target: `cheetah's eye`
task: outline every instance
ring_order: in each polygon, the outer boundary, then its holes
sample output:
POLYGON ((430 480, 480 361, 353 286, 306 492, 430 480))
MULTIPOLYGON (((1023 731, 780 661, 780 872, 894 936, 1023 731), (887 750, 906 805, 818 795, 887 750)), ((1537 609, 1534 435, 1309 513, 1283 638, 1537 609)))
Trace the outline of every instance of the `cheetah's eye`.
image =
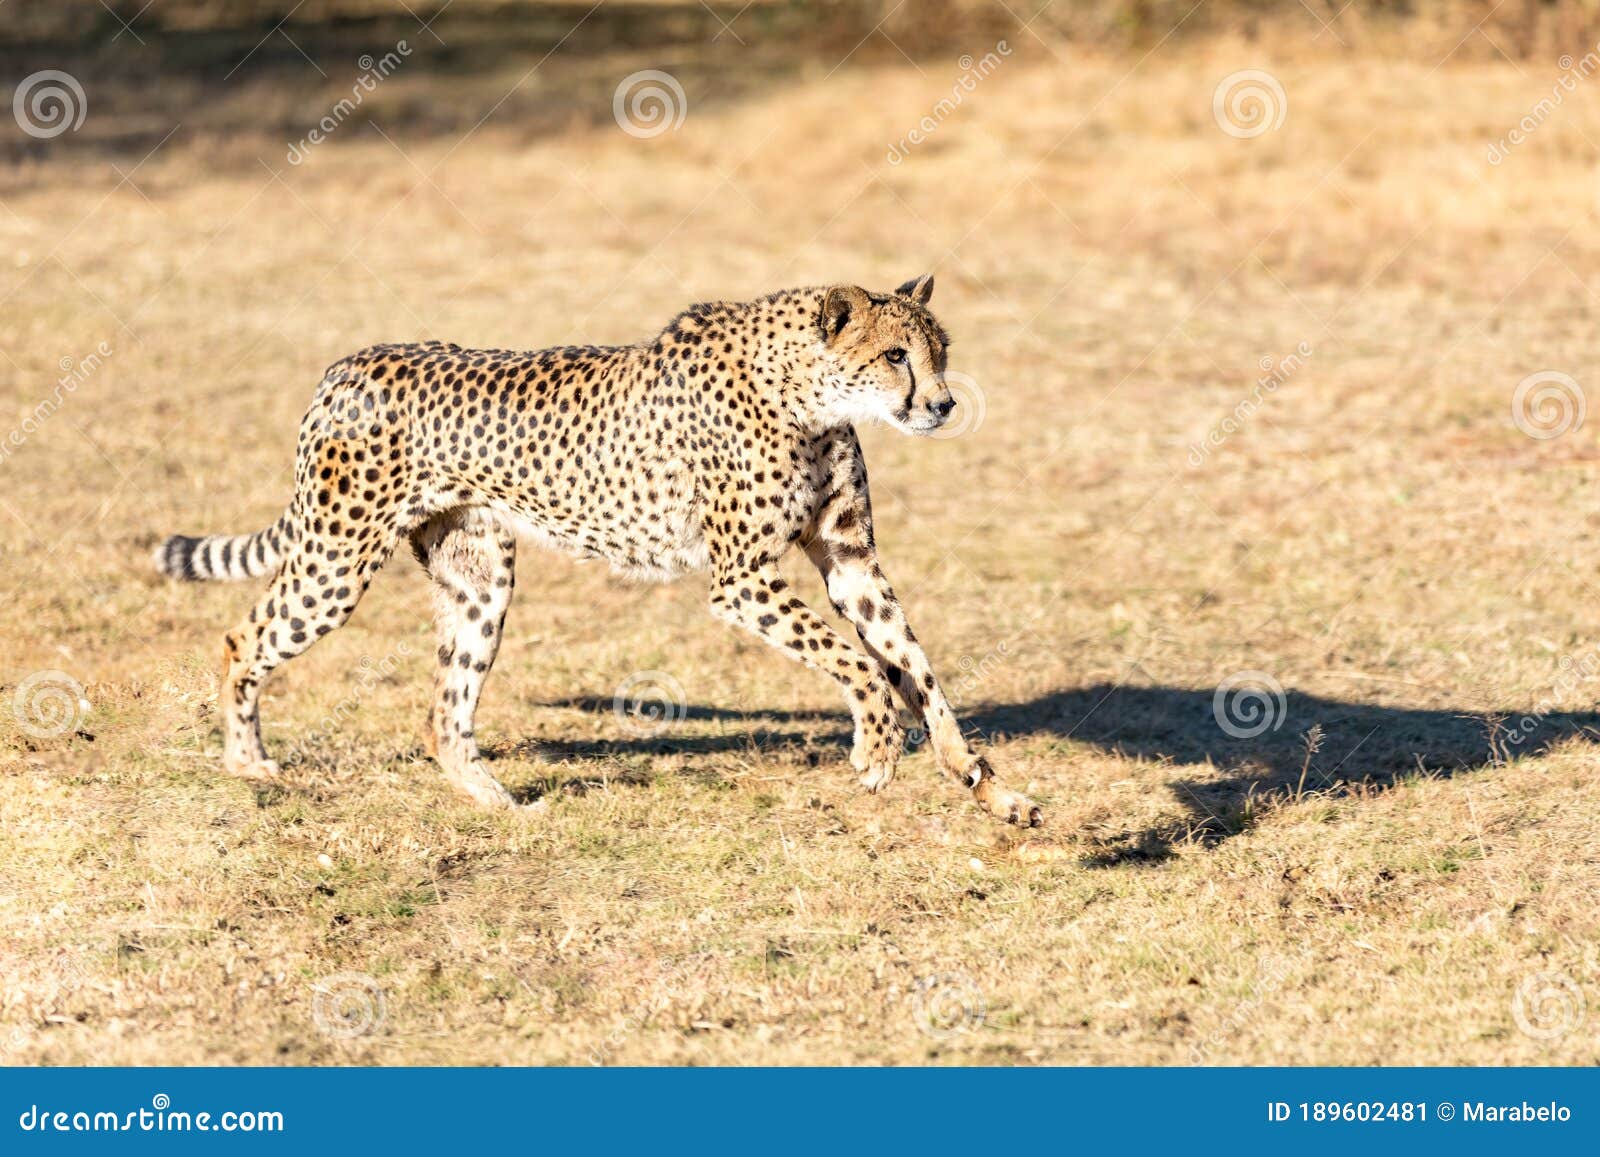
POLYGON ((898 365, 902 364, 906 361, 907 351, 901 348, 895 348, 887 351, 884 355, 889 364, 898 365))

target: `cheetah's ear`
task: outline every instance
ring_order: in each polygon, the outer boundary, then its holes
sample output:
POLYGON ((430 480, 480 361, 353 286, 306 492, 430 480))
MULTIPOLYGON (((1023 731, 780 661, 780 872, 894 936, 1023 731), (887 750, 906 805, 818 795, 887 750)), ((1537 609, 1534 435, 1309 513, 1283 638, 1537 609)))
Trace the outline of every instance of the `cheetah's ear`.
POLYGON ((911 300, 919 305, 926 305, 931 298, 934 285, 934 276, 930 273, 906 282, 898 287, 894 292, 898 295, 911 300))
POLYGON ((842 285, 829 288, 824 296, 820 320, 825 337, 831 342, 838 337, 851 320, 864 312, 870 305, 870 298, 864 290, 855 286, 842 285))

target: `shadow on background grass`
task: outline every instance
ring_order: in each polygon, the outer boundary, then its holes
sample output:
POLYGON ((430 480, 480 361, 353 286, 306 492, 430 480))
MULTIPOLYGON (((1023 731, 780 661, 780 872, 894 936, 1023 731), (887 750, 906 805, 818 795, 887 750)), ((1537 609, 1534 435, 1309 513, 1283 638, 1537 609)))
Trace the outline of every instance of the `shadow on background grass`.
POLYGON ((459 1, 451 5, 340 13, 281 6, 289 14, 215 4, 200 14, 113 11, 91 4, 72 21, 43 22, 42 30, 0 23, 0 75, 21 76, 43 69, 65 71, 82 83, 89 111, 80 130, 42 140, 5 126, 0 133, 0 159, 137 161, 167 140, 207 143, 211 159, 254 166, 256 152, 278 168, 287 144, 300 141, 329 115, 337 122, 330 145, 376 137, 375 130, 408 144, 435 137, 454 142, 489 120, 525 140, 611 122, 618 83, 640 69, 666 70, 682 88, 689 113, 743 101, 816 70, 938 53, 946 71, 954 68, 953 43, 970 48, 975 34, 1004 35, 1010 19, 954 27, 918 22, 889 42, 875 32, 880 19, 869 5, 536 2, 486 5, 459 1), (386 59, 377 83, 355 94, 356 85, 386 59))
POLYGON ((1185 813, 1178 822, 1129 833, 1109 841, 1092 862, 1107 864, 1166 859, 1177 842, 1213 845, 1249 829, 1274 807, 1310 796, 1341 798, 1361 791, 1386 790, 1402 779, 1424 776, 1448 777, 1547 752, 1577 736, 1600 740, 1600 713, 1554 713, 1541 716, 1380 706, 1287 692, 1276 725, 1248 739, 1231 736, 1216 721, 1213 690, 1104 685, 1052 693, 1023 704, 989 704, 969 713, 970 722, 986 733, 1021 737, 1045 735, 1088 743, 1126 757, 1170 763, 1176 767, 1207 766, 1223 773, 1176 777, 1168 782, 1185 813))
MULTIPOLYGON (((1274 808, 1310 797, 1329 799, 1386 790, 1401 780, 1425 776, 1446 778, 1546 753, 1576 737, 1600 741, 1600 713, 1517 714, 1388 707, 1287 692, 1276 725, 1253 737, 1234 737, 1218 726, 1212 689, 1101 685, 1053 692, 1022 703, 980 705, 960 713, 966 724, 987 736, 1081 742, 1125 757, 1209 771, 1168 780, 1183 814, 1161 825, 1100 839, 1087 862, 1092 866, 1161 861, 1180 843, 1212 846, 1250 829, 1274 808)), ((712 754, 759 748, 765 755, 782 748, 850 747, 849 726, 819 735, 782 726, 847 722, 837 713, 687 706, 681 709, 681 720, 747 723, 749 729, 725 735, 689 736, 666 730, 657 735, 540 747, 543 752, 574 760, 633 755, 712 754)), ((575 698, 548 705, 606 715, 616 710, 612 699, 575 698)))

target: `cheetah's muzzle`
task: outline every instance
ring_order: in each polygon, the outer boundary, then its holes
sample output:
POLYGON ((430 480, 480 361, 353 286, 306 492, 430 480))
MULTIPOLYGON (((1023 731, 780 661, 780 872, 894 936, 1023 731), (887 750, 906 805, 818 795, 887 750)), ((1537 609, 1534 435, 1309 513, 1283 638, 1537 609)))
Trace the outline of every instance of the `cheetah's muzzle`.
POLYGON ((498 650, 513 586, 517 526, 528 526, 539 543, 607 562, 624 573, 663 580, 709 569, 711 612, 837 680, 856 725, 851 761, 871 791, 890 784, 903 747, 902 708, 927 731, 940 765, 997 818, 1029 826, 1040 821, 1037 805, 1000 785, 989 765, 968 743, 876 559, 866 471, 854 424, 879 419, 911 433, 928 433, 948 421, 955 402, 943 385, 948 338, 927 308, 934 280, 924 275, 885 295, 850 286, 783 291, 752 302, 695 304, 649 341, 623 347, 567 347, 528 352, 466 349, 439 343, 372 347, 331 366, 300 427, 294 497, 275 524, 251 536, 170 537, 155 554, 158 568, 175 579, 208 580, 272 576, 266 592, 226 640, 219 702, 228 770, 263 779, 278 774, 260 739, 259 689, 272 670, 345 622, 378 570, 404 540, 431 577, 439 651, 428 743, 452 784, 486 807, 513 807, 512 797, 481 764, 474 733, 475 707, 498 650), (832 606, 853 623, 862 645, 856 649, 796 597, 779 574, 778 561, 792 545, 802 549, 824 577, 832 606))

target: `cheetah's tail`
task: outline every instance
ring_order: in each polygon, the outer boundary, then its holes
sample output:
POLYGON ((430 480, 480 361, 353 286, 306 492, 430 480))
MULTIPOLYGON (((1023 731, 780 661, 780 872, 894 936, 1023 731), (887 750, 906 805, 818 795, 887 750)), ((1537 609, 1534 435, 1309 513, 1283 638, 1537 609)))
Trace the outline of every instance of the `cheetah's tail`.
POLYGON ((269 574, 276 569, 281 558, 287 520, 287 515, 260 533, 234 536, 214 535, 199 537, 175 535, 168 538, 156 550, 153 557, 157 569, 168 576, 187 581, 233 581, 269 574))

